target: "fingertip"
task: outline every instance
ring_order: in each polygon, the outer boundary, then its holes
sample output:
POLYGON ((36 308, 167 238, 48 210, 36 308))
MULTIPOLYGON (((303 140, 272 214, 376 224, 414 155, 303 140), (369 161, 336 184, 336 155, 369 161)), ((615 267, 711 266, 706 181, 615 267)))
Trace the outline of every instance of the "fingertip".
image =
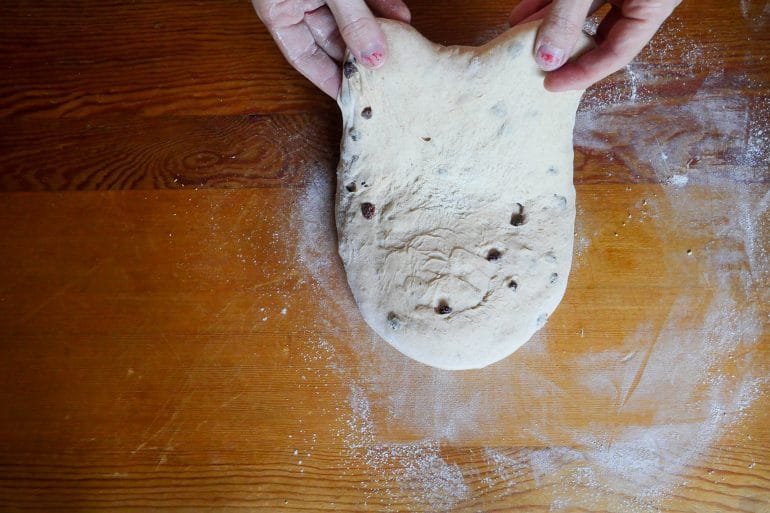
POLYGON ((357 57, 368 69, 376 69, 381 67, 385 62, 388 56, 388 48, 385 36, 379 24, 372 18, 373 27, 370 33, 370 37, 368 42, 358 54, 357 57))
POLYGON ((380 25, 369 12, 366 16, 346 22, 338 23, 340 34, 353 55, 363 66, 369 69, 377 69, 383 65, 387 57, 388 50, 385 36, 380 25))
POLYGON ((539 67, 544 71, 551 71, 559 68, 565 61, 565 53, 562 49, 546 43, 540 43, 537 47, 535 54, 535 60, 539 67))
POLYGON ((387 56, 387 48, 384 42, 377 42, 368 46, 365 50, 361 51, 357 57, 357 59, 361 62, 369 69, 376 69, 381 67, 385 63, 387 56))

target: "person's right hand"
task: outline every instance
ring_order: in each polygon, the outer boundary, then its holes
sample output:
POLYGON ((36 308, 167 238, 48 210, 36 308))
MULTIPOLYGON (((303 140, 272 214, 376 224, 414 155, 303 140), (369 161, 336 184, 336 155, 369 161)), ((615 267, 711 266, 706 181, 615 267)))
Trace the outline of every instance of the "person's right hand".
POLYGON ((373 69, 382 65, 387 57, 387 45, 385 37, 369 7, 381 16, 409 23, 411 16, 408 7, 400 0, 252 0, 256 12, 267 28, 290 64, 323 91, 333 97, 337 96, 341 82, 340 64, 346 45, 355 58, 366 66, 373 69))

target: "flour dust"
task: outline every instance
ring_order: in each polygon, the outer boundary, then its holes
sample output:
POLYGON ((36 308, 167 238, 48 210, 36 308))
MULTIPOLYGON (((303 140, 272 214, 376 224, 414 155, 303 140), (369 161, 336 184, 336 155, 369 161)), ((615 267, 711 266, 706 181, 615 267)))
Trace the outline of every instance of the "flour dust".
MULTIPOLYGON (((725 77, 718 52, 707 43, 690 41, 682 35, 681 22, 673 19, 652 43, 652 49, 609 82, 589 90, 578 115, 574 143, 583 153, 604 155, 621 182, 660 183, 663 191, 654 197, 629 201, 627 222, 647 223, 664 257, 660 279, 681 284, 671 298, 641 298, 635 309, 636 328, 602 350, 582 349, 582 327, 570 331, 575 354, 565 389, 560 378, 515 361, 546 362, 554 340, 541 333, 508 360, 473 373, 440 371, 409 361, 371 333, 357 313, 337 255, 333 215, 333 171, 313 168, 289 225, 297 235, 297 256, 319 300, 330 304, 327 318, 310 322, 345 344, 345 352, 316 335, 305 343, 307 365, 320 366, 343 382, 348 392, 338 406, 339 439, 352 466, 370 469, 360 485, 367 506, 377 511, 400 511, 408 504, 421 505, 419 511, 474 511, 474 500, 482 495, 493 502, 535 488, 548 500, 549 511, 580 509, 641 513, 659 511, 670 497, 684 492, 692 467, 707 458, 723 435, 744 425, 753 402, 770 388, 770 371, 751 359, 763 333, 764 305, 770 304, 768 237, 770 230, 770 195, 766 186, 770 164, 770 100, 765 86, 745 77, 725 77), (703 77, 691 92, 659 106, 657 89, 665 72, 683 81, 703 77), (575 407, 576 393, 589 398, 598 413, 591 423, 573 424, 561 412, 575 407), (451 448, 469 440, 484 441, 473 454, 462 457, 451 448), (730 80, 740 80, 748 95, 725 96, 722 90, 730 80), (679 247, 681 232, 699 243, 693 247, 679 247), (683 51, 688 59, 670 64, 683 51), (664 316, 648 315, 663 307, 664 316)), ((605 228, 597 219, 595 207, 578 199, 574 274, 591 271, 586 264, 605 228)), ((758 10, 749 2, 740 2, 743 10, 758 10)))

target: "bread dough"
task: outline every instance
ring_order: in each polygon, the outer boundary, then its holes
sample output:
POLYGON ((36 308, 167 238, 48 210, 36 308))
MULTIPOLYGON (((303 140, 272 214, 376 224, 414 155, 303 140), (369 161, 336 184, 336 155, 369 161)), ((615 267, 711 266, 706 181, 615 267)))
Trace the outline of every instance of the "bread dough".
POLYGON ((374 72, 358 65, 349 54, 343 66, 343 82, 338 101, 343 117, 342 153, 337 175, 336 210, 339 250, 353 295, 365 320, 379 335, 404 354, 420 362, 443 369, 482 368, 513 353, 543 326, 564 295, 571 263, 575 213, 575 193, 572 181, 572 130, 581 92, 548 93, 543 87, 544 73, 538 69, 531 54, 538 23, 516 27, 482 47, 444 47, 430 42, 405 23, 380 20, 391 50, 384 66, 374 72))

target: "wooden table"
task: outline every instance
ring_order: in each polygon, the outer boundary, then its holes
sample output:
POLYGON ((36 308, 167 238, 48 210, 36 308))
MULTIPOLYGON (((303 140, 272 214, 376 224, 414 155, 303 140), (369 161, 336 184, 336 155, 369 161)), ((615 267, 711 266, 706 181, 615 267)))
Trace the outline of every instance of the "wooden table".
MULTIPOLYGON (((336 106, 286 65, 246 1, 32 2, 9 0, 0 5, 0 351, 0 511, 174 511, 749 512, 770 512, 770 347, 768 334, 770 133, 770 6, 762 1, 687 1, 635 63, 587 92, 577 119, 575 171, 578 199, 575 260, 566 297, 544 330, 512 357, 479 372, 441 372, 409 361, 372 334, 356 312, 335 252, 331 192, 340 127, 336 106)), ((509 2, 411 2, 415 27, 441 43, 479 44, 503 29, 509 2)))

